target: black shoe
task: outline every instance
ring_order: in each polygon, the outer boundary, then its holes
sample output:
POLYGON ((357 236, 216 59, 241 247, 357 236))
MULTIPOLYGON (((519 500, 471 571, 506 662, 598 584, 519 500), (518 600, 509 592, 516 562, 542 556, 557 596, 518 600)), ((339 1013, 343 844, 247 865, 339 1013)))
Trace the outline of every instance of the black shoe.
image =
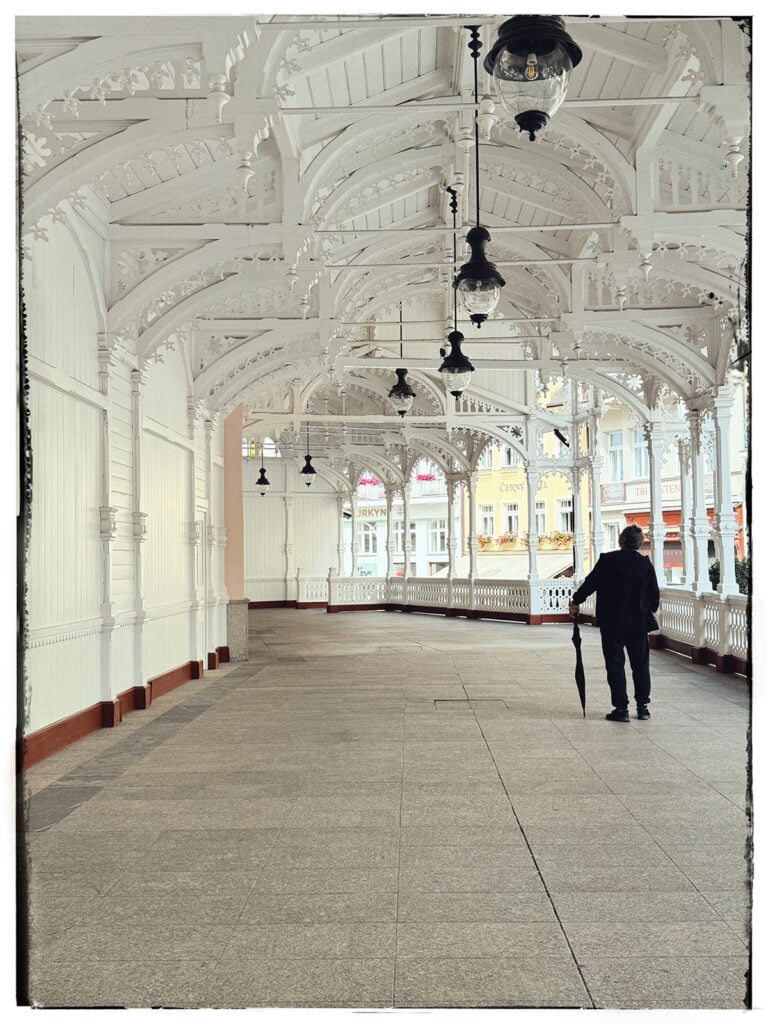
POLYGON ((640 720, 646 720, 650 718, 650 712, 647 705, 638 705, 637 710, 637 718, 640 720))
POLYGON ((605 716, 607 720, 619 722, 629 722, 629 714, 628 709, 624 708, 625 709, 615 709, 605 716))

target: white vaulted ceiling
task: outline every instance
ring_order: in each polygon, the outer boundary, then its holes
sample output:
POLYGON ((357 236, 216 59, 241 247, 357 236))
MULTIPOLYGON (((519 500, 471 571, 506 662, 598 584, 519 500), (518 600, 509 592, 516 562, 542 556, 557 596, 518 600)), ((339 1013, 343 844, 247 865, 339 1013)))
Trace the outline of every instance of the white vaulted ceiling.
MULTIPOLYGON (((694 403, 724 381, 734 338, 728 312, 743 298, 749 175, 749 27, 728 18, 566 18, 567 29, 584 51, 563 107, 533 144, 510 123, 481 65, 479 90, 496 101, 492 119, 481 124, 481 219, 493 236, 487 252, 507 281, 498 310, 480 331, 466 323, 464 349, 478 369, 458 408, 444 393, 436 367, 453 312, 451 216, 446 186, 459 186, 459 263, 474 215, 473 70, 464 18, 435 16, 275 16, 242 17, 19 17, 16 24, 24 192, 22 238, 41 237, 50 218, 103 224, 109 248, 103 278, 107 337, 151 361, 167 347, 184 347, 197 398, 225 414, 244 403, 246 432, 294 439, 298 420, 311 415, 322 458, 321 430, 335 448, 391 454, 403 438, 436 454, 446 467, 472 462, 474 429, 534 444, 535 432, 559 421, 536 403, 537 383, 563 373, 621 397, 648 419, 664 395, 694 403), (412 413, 401 423, 386 399, 397 365, 408 365, 417 397, 412 413), (402 303, 405 357, 399 358, 398 317, 402 303)), ((486 54, 504 17, 477 17, 486 54)))

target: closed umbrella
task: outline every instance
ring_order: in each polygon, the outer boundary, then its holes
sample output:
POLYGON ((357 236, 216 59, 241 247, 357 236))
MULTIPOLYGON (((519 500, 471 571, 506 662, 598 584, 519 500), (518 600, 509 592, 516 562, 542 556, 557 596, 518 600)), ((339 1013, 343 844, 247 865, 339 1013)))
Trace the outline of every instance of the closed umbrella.
POLYGON ((578 622, 578 611, 573 618, 574 624, 572 638, 576 653, 575 678, 576 684, 582 707, 583 715, 585 718, 585 704, 586 700, 585 687, 585 675, 581 650, 581 637, 578 622))

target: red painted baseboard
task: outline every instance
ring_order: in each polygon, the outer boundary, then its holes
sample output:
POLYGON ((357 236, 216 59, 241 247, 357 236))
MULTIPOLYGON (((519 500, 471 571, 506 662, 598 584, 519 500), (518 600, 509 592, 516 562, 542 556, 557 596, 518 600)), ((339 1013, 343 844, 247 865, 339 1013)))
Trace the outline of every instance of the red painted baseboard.
POLYGON ((295 600, 276 600, 274 601, 249 601, 248 606, 249 610, 261 608, 290 607, 296 608, 297 604, 295 600))
POLYGON ((102 728, 103 720, 103 703, 97 703, 48 726, 29 734, 21 740, 17 754, 18 767, 26 769, 91 733, 102 728))
POLYGON ((221 646, 216 648, 216 652, 218 656, 220 663, 229 662, 230 660, 230 654, 228 646, 221 646))
MULTIPOLYGON (((192 679, 202 678, 203 674, 203 661, 191 661, 175 669, 155 677, 144 686, 133 687, 119 694, 115 700, 100 702, 26 736, 18 743, 17 758, 17 768, 25 769, 61 750, 94 731, 119 725, 125 715, 135 710, 143 710, 149 707, 152 700, 192 679)), ((229 648, 222 648, 226 653, 225 660, 229 660, 229 648)))
POLYGON ((219 654, 215 651, 213 652, 209 652, 207 656, 207 670, 212 671, 218 669, 219 665, 219 654))

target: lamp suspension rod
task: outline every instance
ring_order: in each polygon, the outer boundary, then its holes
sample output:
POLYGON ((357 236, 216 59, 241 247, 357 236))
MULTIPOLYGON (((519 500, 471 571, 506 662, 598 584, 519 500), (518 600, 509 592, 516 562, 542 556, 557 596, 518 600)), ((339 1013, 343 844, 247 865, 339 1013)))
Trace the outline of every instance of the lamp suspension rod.
POLYGON ((400 357, 403 358, 403 326, 402 303, 402 298, 399 304, 399 330, 400 352, 400 357))
POLYGON ((469 46, 473 61, 474 83, 474 103, 475 107, 474 116, 475 162, 476 220, 476 226, 480 227, 480 171, 479 148, 478 97, 478 61, 481 44, 479 40, 479 25, 468 26, 470 33, 470 41, 469 46))

